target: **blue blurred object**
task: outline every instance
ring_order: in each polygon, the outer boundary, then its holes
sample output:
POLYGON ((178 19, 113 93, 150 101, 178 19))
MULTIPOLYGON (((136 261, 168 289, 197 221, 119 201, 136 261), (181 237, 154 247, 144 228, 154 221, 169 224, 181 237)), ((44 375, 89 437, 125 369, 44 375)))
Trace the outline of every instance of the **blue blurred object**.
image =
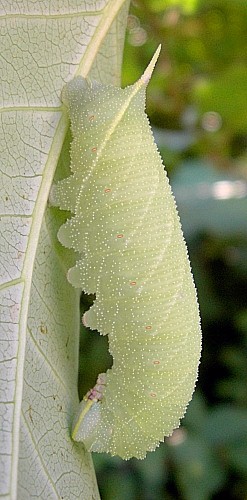
POLYGON ((183 230, 187 237, 191 237, 198 232, 215 232, 218 236, 235 235, 247 235, 247 183, 245 179, 238 178, 231 175, 221 174, 209 163, 197 160, 185 161, 179 166, 171 180, 172 187, 177 203, 181 219, 183 230))

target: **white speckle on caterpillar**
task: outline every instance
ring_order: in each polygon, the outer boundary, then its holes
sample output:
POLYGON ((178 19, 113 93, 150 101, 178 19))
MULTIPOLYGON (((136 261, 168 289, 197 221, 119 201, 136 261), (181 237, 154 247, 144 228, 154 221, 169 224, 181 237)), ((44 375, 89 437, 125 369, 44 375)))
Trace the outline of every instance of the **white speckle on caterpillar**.
POLYGON ((59 182, 52 190, 52 203, 72 212, 72 217, 59 229, 58 238, 63 245, 78 252, 80 256, 75 266, 68 271, 68 278, 72 285, 97 295, 93 305, 82 317, 83 325, 108 336, 109 350, 113 359, 113 368, 98 377, 96 384, 80 404, 73 426, 72 436, 75 441, 83 441, 88 451, 105 452, 127 459, 132 457, 143 458, 178 427, 194 391, 201 348, 201 335, 199 313, 195 287, 174 199, 145 112, 145 91, 159 53, 159 48, 143 76, 134 85, 122 89, 77 77, 64 87, 63 100, 69 111, 73 139, 71 147, 71 176, 59 182))

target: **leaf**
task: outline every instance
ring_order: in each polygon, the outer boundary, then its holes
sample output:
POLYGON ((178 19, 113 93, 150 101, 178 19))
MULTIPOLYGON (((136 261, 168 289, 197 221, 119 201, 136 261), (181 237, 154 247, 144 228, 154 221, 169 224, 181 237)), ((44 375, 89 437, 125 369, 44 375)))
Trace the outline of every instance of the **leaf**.
POLYGON ((71 419, 78 400, 77 389, 79 322, 79 295, 67 282, 66 271, 74 257, 60 247, 55 236, 62 217, 56 210, 46 209, 49 192, 68 127, 68 122, 60 102, 62 86, 76 74, 90 75, 105 83, 119 84, 122 52, 128 4, 125 0, 66 1, 52 2, 19 3, 8 0, 2 9, 1 28, 2 109, 1 116, 1 169, 0 274, 1 333, 0 338, 1 366, 0 412, 1 416, 0 433, 1 450, 0 473, 0 493, 5 499, 30 498, 97 499, 98 493, 90 455, 79 445, 70 440, 71 419))
POLYGON ((207 443, 195 436, 185 435, 183 441, 180 443, 174 444, 170 449, 171 456, 176 468, 175 474, 177 482, 180 486, 181 491, 183 491, 183 496, 185 500, 206 500, 210 498, 212 494, 219 489, 224 482, 225 478, 225 472, 219 461, 217 459, 211 452, 210 448, 207 443))
POLYGON ((223 122, 223 126, 236 132, 243 133, 245 132, 247 124, 247 119, 243 103, 246 99, 247 87, 247 71, 246 66, 234 64, 216 78, 209 81, 205 81, 197 84, 195 90, 195 99, 198 103, 199 109, 201 114, 210 111, 218 112, 223 122))
POLYGON ((224 445, 228 443, 232 443, 245 438, 247 434, 247 413, 246 409, 239 408, 235 408, 230 406, 225 405, 221 405, 211 410, 209 416, 205 422, 203 434, 207 442, 216 445, 224 445))
POLYGON ((247 456, 246 451, 247 445, 247 441, 246 436, 242 441, 238 442, 235 443, 228 447, 227 451, 227 455, 228 461, 229 461, 232 468, 235 469, 236 473, 238 474, 242 472, 243 476, 246 477, 247 471, 247 456))

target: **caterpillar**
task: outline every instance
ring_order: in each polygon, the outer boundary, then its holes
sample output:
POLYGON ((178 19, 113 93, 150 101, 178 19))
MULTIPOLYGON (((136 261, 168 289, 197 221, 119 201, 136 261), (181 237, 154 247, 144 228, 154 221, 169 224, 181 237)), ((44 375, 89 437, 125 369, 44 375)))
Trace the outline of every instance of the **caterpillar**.
POLYGON ((155 449, 179 424, 191 399, 197 377, 201 346, 201 335, 198 303, 186 247, 174 199, 145 111, 146 88, 159 54, 159 47, 143 75, 136 83, 123 89, 78 77, 69 82, 63 90, 62 99, 69 113, 73 140, 71 146, 71 175, 55 185, 52 192, 52 204, 72 213, 71 218, 59 228, 58 237, 63 246, 76 250, 80 256, 75 266, 68 270, 68 282, 90 294, 96 294, 95 304, 84 314, 83 323, 90 328, 108 336, 109 350, 113 359, 112 368, 100 375, 94 388, 89 391, 80 404, 72 429, 72 439, 82 441, 89 451, 106 452, 124 459, 145 457, 147 452, 155 449))

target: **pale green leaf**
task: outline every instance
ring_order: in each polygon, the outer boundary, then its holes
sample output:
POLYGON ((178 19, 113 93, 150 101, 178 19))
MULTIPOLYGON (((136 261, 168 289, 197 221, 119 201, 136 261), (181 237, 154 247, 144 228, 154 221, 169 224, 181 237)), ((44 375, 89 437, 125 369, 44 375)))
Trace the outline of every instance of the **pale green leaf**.
POLYGON ((61 88, 77 74, 90 75, 105 83, 119 84, 122 52, 128 4, 128 0, 59 0, 31 1, 8 0, 0 4, 0 26, 1 48, 0 56, 1 86, 0 161, 1 165, 0 230, 0 302, 1 322, 0 345, 0 420, 0 496, 5 499, 95 499, 99 497, 90 455, 81 446, 71 441, 70 434, 71 421, 78 398, 77 390, 79 323, 79 294, 67 283, 66 272, 72 256, 60 247, 56 239, 56 232, 62 217, 55 209, 46 210, 49 192, 68 128, 68 122, 60 101, 61 88))

